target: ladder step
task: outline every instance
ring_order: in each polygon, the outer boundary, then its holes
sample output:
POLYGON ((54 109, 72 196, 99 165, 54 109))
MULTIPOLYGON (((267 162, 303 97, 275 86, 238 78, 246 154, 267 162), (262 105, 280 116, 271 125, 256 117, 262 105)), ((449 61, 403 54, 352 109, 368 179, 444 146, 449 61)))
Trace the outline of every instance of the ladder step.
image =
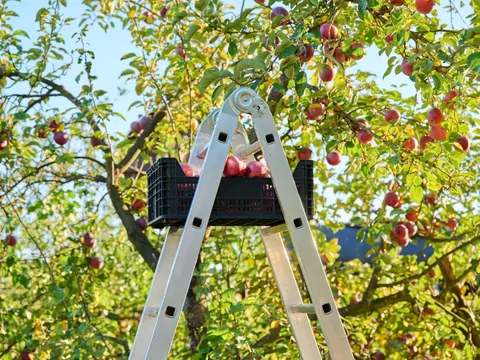
POLYGON ((275 226, 267 227, 262 228, 262 233, 266 236, 268 236, 273 235, 278 233, 287 231, 288 230, 286 224, 284 224, 286 223, 275 226))
POLYGON ((239 151, 235 155, 240 158, 245 158, 260 151, 261 151, 261 147, 259 141, 256 141, 256 142, 246 147, 239 151))
POLYGON ((315 314, 315 309, 313 304, 297 304, 295 305, 291 305, 290 309, 291 307, 292 312, 296 313, 311 314, 315 314))

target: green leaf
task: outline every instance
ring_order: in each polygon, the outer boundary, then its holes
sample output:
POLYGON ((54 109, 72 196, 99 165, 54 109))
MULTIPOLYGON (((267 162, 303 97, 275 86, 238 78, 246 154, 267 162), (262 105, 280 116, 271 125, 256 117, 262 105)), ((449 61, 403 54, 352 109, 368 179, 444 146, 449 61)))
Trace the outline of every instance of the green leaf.
POLYGON ((196 24, 193 24, 189 29, 186 34, 184 40, 188 42, 193 36, 200 28, 200 26, 196 24))
POLYGON ((367 5, 367 0, 361 0, 358 4, 358 10, 359 16, 363 21, 365 13, 365 12, 367 5))
POLYGON ((441 83, 442 83, 440 78, 438 74, 434 73, 432 76, 432 77, 434 84, 434 90, 439 90, 441 87, 441 83))
POLYGON ((231 42, 229 43, 228 52, 231 57, 233 57, 237 54, 238 50, 238 48, 235 42, 231 42))
POLYGON ((35 19, 36 22, 41 22, 45 16, 49 14, 49 11, 47 9, 43 8, 42 8, 37 11, 35 19))
POLYGON ((304 92, 307 87, 307 76, 304 71, 300 71, 297 75, 295 80, 295 86, 297 94, 301 97, 302 95, 303 97, 304 92))
POLYGON ((67 5, 67 0, 60 0, 60 2, 65 8, 67 5))
POLYGON ((208 87, 213 83, 224 78, 227 78, 232 76, 232 72, 225 70, 218 70, 218 68, 215 67, 208 69, 205 71, 203 76, 198 85, 198 87, 200 94, 203 94, 208 87))
POLYGON ((58 287, 54 289, 52 294, 54 299, 55 300, 57 304, 61 302, 65 299, 65 293, 64 289, 58 287))
POLYGON ((423 189, 421 186, 411 185, 409 193, 411 201, 418 203, 419 203, 422 201, 423 197, 423 189))
POLYGON ((19 113, 15 113, 14 118, 20 120, 24 120, 28 118, 28 114, 24 112, 17 112, 19 113))
POLYGON ((124 70, 120 75, 119 78, 120 78, 127 75, 131 75, 135 74, 135 71, 132 69, 128 69, 124 70))
POLYGON ((253 58, 255 59, 244 59, 237 62, 234 68, 234 71, 235 77, 239 77, 240 73, 245 70, 250 69, 266 70, 265 69, 265 62, 257 58, 253 58))
POLYGON ((476 52, 478 53, 473 53, 468 56, 467 61, 468 67, 474 71, 480 73, 480 52, 476 52))
POLYGON ((278 54, 278 58, 281 59, 282 59, 286 58, 295 54, 297 50, 297 48, 295 45, 291 44, 284 49, 278 54))
POLYGON ((126 54, 121 57, 120 60, 123 60, 131 58, 135 56, 136 56, 136 54, 132 52, 127 54, 126 54))
POLYGON ((28 34, 28 33, 23 30, 15 30, 12 34, 13 36, 17 35, 24 36, 28 38, 30 38, 28 34))
POLYGON ((195 8, 200 11, 203 11, 208 4, 209 0, 197 0, 195 3, 195 8))

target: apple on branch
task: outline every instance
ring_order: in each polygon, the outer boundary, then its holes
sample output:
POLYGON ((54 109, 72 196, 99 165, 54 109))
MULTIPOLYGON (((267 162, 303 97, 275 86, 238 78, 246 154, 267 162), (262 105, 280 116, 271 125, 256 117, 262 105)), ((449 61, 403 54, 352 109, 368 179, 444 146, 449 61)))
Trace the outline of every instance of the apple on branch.
POLYGON ((289 13, 285 8, 281 7, 277 7, 273 9, 270 15, 270 18, 273 22, 274 20, 274 19, 278 17, 280 19, 277 24, 277 26, 282 26, 287 24, 288 23, 288 19, 285 19, 288 17, 289 13))

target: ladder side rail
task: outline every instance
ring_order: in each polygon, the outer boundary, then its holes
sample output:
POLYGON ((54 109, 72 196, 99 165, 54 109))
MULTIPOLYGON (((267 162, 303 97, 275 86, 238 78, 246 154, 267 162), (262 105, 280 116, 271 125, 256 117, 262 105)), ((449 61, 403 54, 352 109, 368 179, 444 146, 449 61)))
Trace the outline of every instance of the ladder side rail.
POLYGON ((207 153, 189 212, 174 261, 173 267, 168 280, 166 290, 150 341, 146 359, 151 360, 166 360, 170 349, 192 276, 196 262, 209 220, 210 215, 222 176, 224 165, 228 155, 238 119, 238 112, 230 107, 229 103, 225 103, 222 109, 212 135, 211 144, 207 153))
POLYGON ((331 355, 334 360, 354 360, 347 337, 331 291, 325 271, 299 195, 271 113, 266 103, 251 89, 244 88, 235 94, 242 111, 249 112, 252 116, 254 127, 266 161, 271 173, 272 181, 275 188, 288 230, 308 287, 322 331, 331 355))
POLYGON ((296 281, 285 247, 283 243, 283 239, 280 233, 267 235, 260 229, 264 246, 277 284, 286 313, 302 359, 305 360, 322 360, 322 358, 314 335, 308 314, 295 312, 292 307, 296 304, 301 304, 303 300, 296 281))
POLYGON ((152 281, 150 289, 138 328, 129 358, 129 360, 140 360, 144 359, 155 324, 156 317, 152 313, 156 308, 158 309, 164 296, 168 279, 178 247, 179 242, 181 235, 181 230, 177 231, 171 227, 165 239, 152 281))

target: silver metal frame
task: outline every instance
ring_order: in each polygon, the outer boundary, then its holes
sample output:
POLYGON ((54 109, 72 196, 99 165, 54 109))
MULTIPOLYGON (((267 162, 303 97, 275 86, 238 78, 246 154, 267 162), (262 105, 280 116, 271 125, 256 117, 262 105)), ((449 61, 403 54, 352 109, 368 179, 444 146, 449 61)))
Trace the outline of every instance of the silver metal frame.
POLYGON ((201 173, 184 229, 176 232, 170 231, 165 241, 129 360, 151 359, 167 359, 189 286, 221 178, 224 164, 231 149, 234 154, 247 160, 253 160, 253 153, 261 149, 270 171, 285 219, 285 225, 273 228, 264 227, 259 228, 270 264, 301 355, 303 360, 322 359, 307 313, 316 313, 332 359, 337 360, 354 360, 317 248, 272 116, 266 103, 252 89, 240 88, 229 97, 220 110, 213 111, 200 126, 189 163, 196 172, 201 173), (293 273, 281 233, 288 230, 312 300, 312 304, 304 304, 293 273), (250 146, 244 129, 238 120, 239 113, 251 114, 258 141, 250 146))

